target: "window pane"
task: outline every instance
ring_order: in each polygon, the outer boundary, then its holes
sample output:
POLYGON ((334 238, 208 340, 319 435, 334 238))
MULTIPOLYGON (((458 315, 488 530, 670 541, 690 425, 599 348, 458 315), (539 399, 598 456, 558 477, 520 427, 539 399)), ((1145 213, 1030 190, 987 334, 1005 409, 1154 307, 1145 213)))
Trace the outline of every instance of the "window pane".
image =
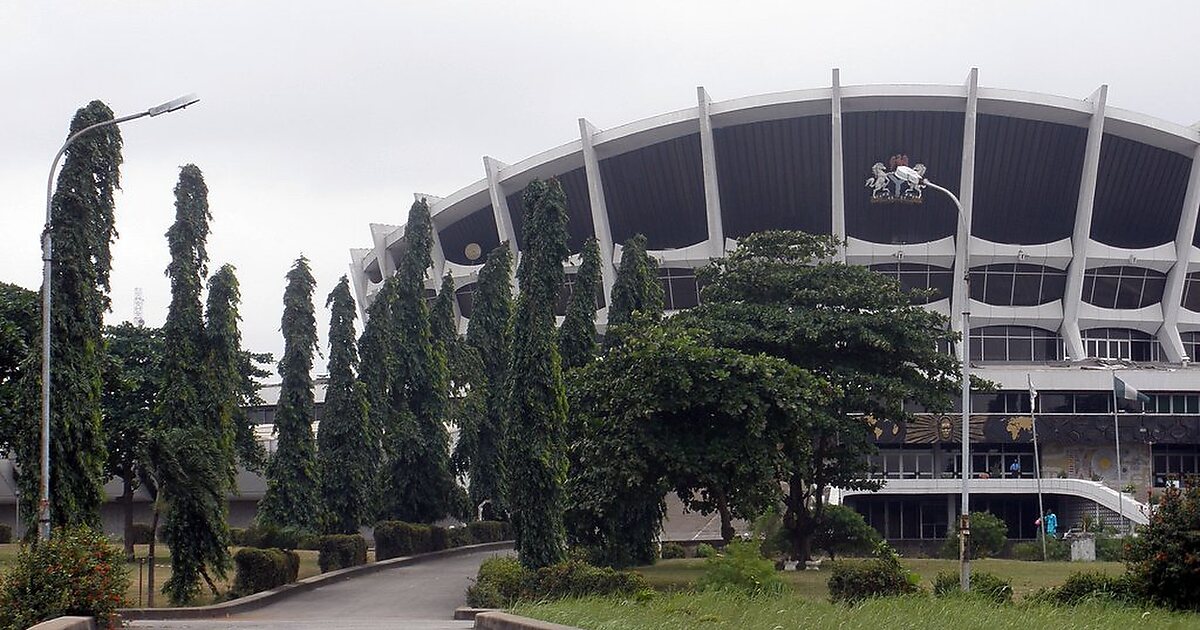
POLYGON ((987 282, 985 288, 984 302, 989 304, 998 305, 1012 305, 1013 276, 1010 273, 989 273, 987 276, 987 282))
POLYGON ((1008 360, 1007 353, 1007 343, 1005 338, 999 338, 985 337, 983 340, 983 349, 982 360, 1003 361, 1008 360))
POLYGON ((1110 398, 1108 394, 1102 393, 1075 394, 1075 413, 1105 413, 1110 412, 1110 398))
POLYGON ((1105 275, 1095 275, 1093 278, 1094 288, 1091 294, 1091 300, 1086 297, 1086 281, 1085 284, 1085 301, 1097 306, 1108 308, 1114 308, 1116 303, 1117 289, 1117 278, 1105 275))
POLYGON ((1040 396, 1041 400, 1039 404, 1042 413, 1073 413, 1071 396, 1067 394, 1048 393, 1040 396))
POLYGON ((1127 276, 1123 276, 1119 279, 1116 300, 1116 308, 1123 309, 1133 309, 1140 308, 1142 304, 1142 292, 1144 281, 1144 277, 1134 275, 1133 277, 1127 276))

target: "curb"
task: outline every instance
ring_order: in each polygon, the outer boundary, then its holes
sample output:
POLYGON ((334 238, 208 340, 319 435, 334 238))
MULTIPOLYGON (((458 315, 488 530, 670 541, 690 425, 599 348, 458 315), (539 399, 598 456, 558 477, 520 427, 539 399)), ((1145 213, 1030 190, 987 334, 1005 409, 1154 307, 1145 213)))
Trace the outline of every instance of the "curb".
POLYGON ((387 569, 417 564, 432 560, 483 551, 500 551, 514 548, 514 541, 501 541, 466 546, 411 556, 404 556, 316 575, 277 588, 221 603, 205 606, 173 608, 127 608, 116 611, 126 620, 170 620, 218 618, 255 610, 279 600, 313 590, 321 586, 387 569))
POLYGON ((576 627, 558 624, 519 616, 502 612, 481 612, 475 616, 474 629, 479 630, 582 630, 576 627))
POLYGON ((75 616, 63 616, 41 622, 30 627, 28 630, 96 630, 96 624, 95 619, 91 617, 75 616))

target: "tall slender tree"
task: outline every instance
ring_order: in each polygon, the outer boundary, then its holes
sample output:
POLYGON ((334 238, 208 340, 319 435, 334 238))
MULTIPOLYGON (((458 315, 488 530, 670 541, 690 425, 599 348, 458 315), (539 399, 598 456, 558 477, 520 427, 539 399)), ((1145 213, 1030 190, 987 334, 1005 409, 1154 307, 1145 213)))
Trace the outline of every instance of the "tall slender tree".
MULTIPOLYGON (((50 509, 53 525, 99 524, 99 510, 103 497, 105 451, 101 422, 101 384, 102 321, 109 304, 110 245, 117 235, 114 218, 114 190, 119 187, 122 139, 114 124, 82 135, 67 151, 52 200, 50 224, 55 262, 49 288, 53 306, 51 322, 51 450, 50 509)), ((18 459, 23 471, 39 471, 40 374, 32 370, 22 390, 21 418, 25 419, 18 459)), ((113 112, 101 101, 93 101, 75 113, 68 136, 92 124, 113 119, 113 112)), ((21 475, 21 511, 32 526, 37 514, 38 474, 21 475)), ((41 361, 41 349, 36 350, 36 361, 41 361)))
POLYGON ((327 533, 357 533, 372 515, 369 511, 372 478, 371 451, 362 447, 368 441, 366 388, 355 379, 359 361, 354 328, 356 309, 346 276, 342 276, 339 282, 327 298, 326 307, 330 309, 329 354, 329 382, 326 390, 324 418, 318 430, 318 456, 322 505, 322 530, 327 533))
POLYGON ((452 512, 455 486, 450 465, 449 437, 445 424, 449 383, 445 354, 441 343, 434 343, 424 292, 424 278, 431 263, 432 225, 428 204, 423 198, 412 205, 404 234, 408 247, 395 277, 396 297, 391 312, 397 345, 396 357, 389 390, 390 416, 385 437, 389 458, 388 469, 384 474, 383 511, 386 517, 415 522, 432 522, 452 512))
POLYGON ((511 510, 517 539, 517 548, 522 564, 532 569, 560 562, 565 552, 563 484, 567 469, 564 436, 567 408, 560 358, 556 342, 554 306, 564 278, 563 264, 568 255, 566 199, 558 180, 545 181, 536 180, 527 186, 524 197, 524 250, 517 273, 520 288, 513 328, 512 351, 507 390, 509 424, 507 434, 505 496, 511 510))
POLYGON ((605 347, 610 347, 619 342, 619 327, 631 322, 635 313, 645 313, 652 318, 661 318, 663 307, 663 290, 657 279, 657 263, 646 251, 646 238, 639 233, 625 242, 622 249, 621 261, 612 291, 611 302, 608 313, 608 324, 609 330, 605 338, 605 347))
POLYGON ((473 424, 460 425, 460 435, 455 457, 460 469, 468 473, 470 502, 475 506, 489 506, 492 517, 502 516, 505 510, 502 496, 506 393, 505 387, 510 353, 512 304, 511 270, 512 258, 508 244, 502 244, 490 252, 477 280, 472 313, 468 326, 466 341, 480 359, 478 380, 472 383, 472 395, 481 398, 481 410, 473 424))
POLYGON ((22 436, 34 437, 27 426, 33 419, 21 415, 20 403, 22 382, 29 382, 28 372, 36 370, 35 353, 40 330, 38 293, 16 285, 0 282, 0 449, 20 453, 22 436))
POLYGON ((210 278, 208 284, 205 339, 206 345, 206 388, 208 429, 216 440, 222 456, 221 463, 229 477, 229 488, 236 488, 236 467, 237 463, 236 438, 238 431, 236 423, 242 417, 240 411, 242 377, 240 373, 242 356, 239 322, 240 290, 234 267, 226 263, 210 278))
POLYGON ((200 294, 208 260, 206 246, 210 216, 205 180, 199 168, 190 164, 183 167, 175 190, 176 219, 167 234, 172 259, 166 272, 171 281, 172 297, 163 331, 165 346, 161 389, 158 400, 158 426, 148 442, 152 476, 165 509, 164 537, 171 549, 172 573, 162 590, 178 605, 192 601, 199 592, 202 577, 214 594, 218 592, 212 577, 223 578, 230 563, 228 551, 229 535, 226 520, 226 498, 231 481, 219 434, 214 434, 208 391, 209 375, 206 369, 206 341, 200 294))
POLYGON ((359 341, 360 359, 358 381, 363 386, 368 408, 366 427, 367 437, 362 447, 370 465, 369 472, 370 485, 368 499, 365 509, 371 518, 378 516, 381 508, 381 496, 384 486, 383 473, 385 460, 384 439, 386 428, 391 425, 391 400, 390 391, 397 350, 392 314, 396 294, 395 287, 396 280, 394 276, 385 280, 374 300, 367 308, 364 329, 359 341))
POLYGON ((595 356, 597 348, 595 323, 596 295, 600 288, 601 262, 597 240, 591 237, 584 245, 581 264, 576 275, 572 292, 564 321, 558 333, 558 343, 564 371, 587 364, 595 356))
POLYGON ((318 342, 312 297, 315 284, 307 259, 302 255, 288 272, 281 329, 284 337, 284 353, 279 365, 281 380, 280 398, 275 418, 275 428, 278 446, 268 465, 266 494, 260 504, 257 518, 261 523, 282 527, 292 527, 305 531, 317 531, 319 500, 317 481, 316 448, 312 431, 315 408, 311 371, 318 342))

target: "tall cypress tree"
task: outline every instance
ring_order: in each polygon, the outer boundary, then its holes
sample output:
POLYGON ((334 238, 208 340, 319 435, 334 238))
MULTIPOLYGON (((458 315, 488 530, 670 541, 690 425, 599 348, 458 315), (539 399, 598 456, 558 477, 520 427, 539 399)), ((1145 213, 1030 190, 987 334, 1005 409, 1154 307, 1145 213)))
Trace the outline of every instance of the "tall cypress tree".
POLYGON ((432 225, 428 204, 423 198, 412 205, 405 231, 405 239, 408 246, 395 277, 396 296, 391 312, 396 342, 396 359, 389 389, 390 415, 385 437, 389 458, 382 495, 383 513, 389 518, 415 522, 431 522, 447 515, 453 508, 454 485, 449 456, 449 437, 445 424, 449 383, 445 353, 441 344, 434 342, 430 324, 429 311, 424 299, 424 278, 431 263, 432 225))
POLYGON ((242 355, 239 322, 240 290, 234 267, 226 263, 209 279, 206 315, 206 353, 208 412, 206 418, 209 430, 216 439, 222 456, 222 465, 228 473, 230 489, 236 485, 237 453, 235 443, 238 431, 235 423, 243 417, 240 412, 242 379, 241 370, 242 355))
POLYGON ((385 280, 374 300, 367 309, 363 332, 359 341, 360 358, 358 381, 363 388, 367 403, 366 439, 362 446, 369 463, 369 494, 365 508, 370 519, 376 517, 380 510, 383 485, 383 465, 386 460, 384 445, 384 437, 387 427, 391 425, 391 402, 390 389, 396 357, 396 347, 392 313, 396 295, 395 286, 396 280, 394 276, 385 280))
POLYGON ((199 168, 190 164, 183 167, 175 190, 176 219, 167 234, 172 260, 166 272, 171 281, 172 297, 164 329, 163 387, 158 400, 159 426, 150 439, 150 459, 153 476, 167 511, 163 535, 171 549, 172 575, 162 589, 176 605, 192 601, 199 592, 202 577, 216 595, 217 589, 211 577, 223 578, 230 563, 228 553, 229 535, 225 517, 227 493, 232 483, 221 434, 214 429, 219 421, 212 418, 210 378, 206 368, 206 340, 200 297, 207 261, 206 242, 210 217, 205 180, 199 168))
POLYGON ((320 505, 317 482, 316 448, 312 431, 315 408, 311 371, 318 342, 312 297, 315 284, 307 259, 302 255, 288 272, 281 328, 284 338, 284 352, 279 365, 281 380, 280 396, 275 418, 277 448, 267 467, 267 488, 257 516, 260 523, 281 527, 292 527, 305 531, 317 531, 320 505))
POLYGON ((622 249, 622 257, 612 292, 611 301, 608 313, 608 324, 610 331, 606 336, 606 346, 610 347, 619 340, 611 331, 612 327, 623 325, 632 321, 634 313, 643 312, 655 318, 661 317, 663 306, 663 290, 657 279, 657 262, 647 254, 645 236, 638 234, 625 242, 622 249))
POLYGON ((518 270, 520 290, 514 317, 511 360, 508 378, 507 433, 505 496, 512 513, 520 559, 525 567, 538 568, 563 560, 565 549, 563 519, 564 500, 562 490, 567 468, 564 438, 567 406, 555 330, 555 302, 564 278, 563 264, 568 255, 566 200, 559 182, 535 180, 527 186, 524 197, 524 251, 518 270))
POLYGON ((372 479, 371 451, 362 447, 368 442, 367 404, 364 386, 354 378, 359 363, 354 326, 356 312, 347 277, 343 276, 327 298, 326 307, 330 309, 330 343, 329 378, 325 400, 325 414, 318 431, 318 456, 322 505, 322 530, 327 533, 357 533, 361 525, 367 522, 372 515, 369 510, 372 479))
POLYGON ((591 237, 584 245, 581 264, 575 277, 573 289, 564 321, 558 333, 558 343, 564 371, 584 365, 594 357, 597 349, 595 324, 596 296, 600 286, 601 262, 597 240, 591 237))
MULTIPOLYGON (((119 187, 122 140, 116 125, 91 131, 74 142, 66 154, 51 204, 51 229, 54 265, 49 288, 53 306, 51 322, 51 444, 50 512, 53 525, 99 524, 99 509, 103 499, 105 449, 101 424, 101 383, 102 321, 109 304, 110 244, 116 238, 113 190, 119 187)), ((21 417, 26 419, 18 457, 22 469, 31 473, 20 475, 22 510, 32 527, 37 517, 39 454, 40 374, 34 369, 21 389, 21 417)), ((77 111, 70 125, 69 135, 95 123, 113 119, 113 112, 101 101, 93 101, 77 111)), ((34 360, 41 361, 41 348, 36 349, 34 360)))
POLYGON ((472 505, 490 504, 493 515, 501 515, 504 511, 502 496, 506 398, 505 389, 511 345, 512 290, 511 285, 512 256, 508 244, 502 244, 490 252, 477 280, 472 312, 465 341, 479 359, 479 376, 472 386, 472 395, 481 397, 482 412, 477 415, 475 423, 460 425, 460 436, 455 458, 459 465, 469 476, 469 495, 472 505))

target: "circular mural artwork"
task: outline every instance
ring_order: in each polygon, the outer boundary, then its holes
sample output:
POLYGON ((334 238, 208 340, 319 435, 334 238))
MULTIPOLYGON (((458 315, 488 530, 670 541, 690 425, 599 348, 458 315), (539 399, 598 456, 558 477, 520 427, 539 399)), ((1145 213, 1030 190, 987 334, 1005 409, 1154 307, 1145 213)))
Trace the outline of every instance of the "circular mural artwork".
POLYGON ((467 258, 472 261, 478 260, 481 256, 482 252, 480 245, 477 243, 470 243, 464 248, 464 253, 467 258))

